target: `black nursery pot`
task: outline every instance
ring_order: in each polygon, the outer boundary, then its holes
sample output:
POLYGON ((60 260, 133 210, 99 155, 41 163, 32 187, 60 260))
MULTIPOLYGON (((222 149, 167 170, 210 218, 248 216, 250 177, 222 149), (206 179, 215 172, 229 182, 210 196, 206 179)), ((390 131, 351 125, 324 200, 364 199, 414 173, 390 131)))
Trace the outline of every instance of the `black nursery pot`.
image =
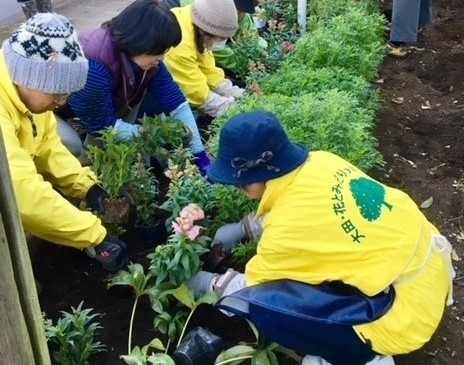
POLYGON ((177 365, 212 365, 224 347, 222 339, 201 327, 197 327, 189 332, 184 338, 173 354, 173 358, 176 364, 177 365))
POLYGON ((158 220, 155 224, 147 226, 135 226, 135 231, 140 241, 146 248, 153 248, 160 244, 165 243, 168 237, 168 233, 165 224, 164 220, 158 220))

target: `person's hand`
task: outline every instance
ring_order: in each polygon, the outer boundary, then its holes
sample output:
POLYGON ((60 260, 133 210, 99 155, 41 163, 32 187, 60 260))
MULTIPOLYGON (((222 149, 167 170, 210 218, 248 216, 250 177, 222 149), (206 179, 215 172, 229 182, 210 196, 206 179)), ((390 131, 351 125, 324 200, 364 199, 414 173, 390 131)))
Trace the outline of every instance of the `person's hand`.
POLYGON ((211 163, 210 159, 206 151, 202 151, 193 155, 195 159, 194 160, 195 165, 197 166, 201 174, 201 175, 205 176, 206 175, 206 171, 209 166, 211 163))
POLYGON ((126 244, 121 240, 114 236, 108 234, 105 238, 99 245, 92 247, 86 248, 86 252, 88 256, 97 260, 102 264, 103 268, 113 273, 118 271, 122 269, 127 265, 128 261, 126 254, 126 244))
POLYGON ((199 107, 199 109, 208 115, 214 118, 219 116, 226 111, 235 100, 235 98, 231 96, 222 96, 214 92, 210 92, 207 99, 204 104, 199 107))
POLYGON ((229 79, 224 79, 213 91, 218 94, 225 97, 231 97, 238 98, 242 96, 245 91, 245 89, 239 87, 234 85, 233 84, 229 79))
POLYGON ((242 222, 238 222, 234 223, 231 223, 221 226, 216 232, 211 245, 214 249, 215 244, 216 245, 222 244, 225 251, 229 251, 241 240, 245 239, 246 237, 242 222))
POLYGON ((91 209, 91 210, 100 214, 104 214, 105 212, 105 208, 103 202, 105 198, 108 198, 108 193, 98 184, 94 184, 88 191, 86 195, 86 200, 88 205, 91 209))

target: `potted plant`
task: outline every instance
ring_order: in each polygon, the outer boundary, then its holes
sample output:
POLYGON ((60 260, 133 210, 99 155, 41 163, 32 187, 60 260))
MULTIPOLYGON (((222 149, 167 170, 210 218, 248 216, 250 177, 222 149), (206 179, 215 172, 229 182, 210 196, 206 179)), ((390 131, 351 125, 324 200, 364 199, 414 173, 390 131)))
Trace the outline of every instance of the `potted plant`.
POLYGON ((152 172, 146 168, 143 158, 140 154, 137 161, 133 166, 131 184, 129 188, 129 192, 134 201, 135 209, 135 233, 145 247, 154 247, 158 244, 165 242, 167 238, 167 231, 164 223, 165 220, 158 210, 156 201, 159 192, 158 187, 158 181, 152 172))
POLYGON ((132 200, 128 193, 129 187, 131 185, 133 176, 133 167, 137 159, 138 153, 140 146, 139 142, 134 139, 122 142, 118 133, 112 128, 108 128, 102 132, 98 139, 100 143, 97 145, 92 145, 88 146, 88 155, 92 162, 92 168, 98 177, 101 184, 108 194, 108 198, 104 200, 105 213, 102 218, 102 222, 116 224, 124 224, 128 222, 130 212, 132 205, 132 200))

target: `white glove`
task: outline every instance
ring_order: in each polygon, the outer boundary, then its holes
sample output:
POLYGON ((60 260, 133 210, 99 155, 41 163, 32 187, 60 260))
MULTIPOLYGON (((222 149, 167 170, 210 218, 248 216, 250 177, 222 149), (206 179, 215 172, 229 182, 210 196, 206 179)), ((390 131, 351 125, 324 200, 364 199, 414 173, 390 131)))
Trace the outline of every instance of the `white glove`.
POLYGON ((238 98, 242 96, 245 91, 246 90, 232 84, 231 80, 227 79, 224 79, 213 91, 218 94, 222 96, 238 98))
POLYGON ((210 92, 205 102, 198 108, 203 112, 214 118, 220 115, 226 111, 235 100, 235 98, 231 96, 226 97, 218 94, 214 92, 210 92))

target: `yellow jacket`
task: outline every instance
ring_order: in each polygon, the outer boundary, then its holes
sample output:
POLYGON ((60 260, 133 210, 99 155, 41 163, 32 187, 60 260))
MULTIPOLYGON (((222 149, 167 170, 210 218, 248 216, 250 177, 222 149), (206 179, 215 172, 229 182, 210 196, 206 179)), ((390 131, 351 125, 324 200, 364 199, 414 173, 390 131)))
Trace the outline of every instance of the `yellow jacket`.
POLYGON ((56 120, 52 112, 37 114, 30 113, 20 99, 16 88, 9 78, 2 51, 0 49, 0 125, 2 132, 17 202, 24 229, 37 237, 59 244, 83 248, 101 243, 107 233, 99 219, 92 213, 80 210, 60 195, 52 186, 66 196, 83 199, 91 186, 96 183, 97 178, 89 168, 83 168, 78 161, 63 145, 57 133, 56 120))
POLYGON ((429 340, 436 329, 443 313, 447 295, 450 289, 448 272, 444 255, 431 253, 432 234, 438 234, 437 230, 424 216, 409 196, 403 192, 380 184, 346 161, 328 152, 317 151, 310 154, 306 162, 298 169, 282 177, 267 182, 265 191, 258 208, 257 216, 266 215, 263 226, 263 233, 258 245, 257 253, 247 264, 245 273, 248 285, 284 278, 314 284, 327 281, 339 280, 356 287, 366 294, 371 296, 381 292, 393 284, 396 292, 396 300, 388 313, 375 322, 353 327, 361 339, 371 341, 374 350, 383 354, 394 354, 407 353, 420 347, 429 340))
POLYGON ((194 107, 200 107, 206 100, 210 91, 219 85, 225 78, 224 71, 220 68, 216 67, 213 53, 210 50, 200 54, 196 47, 193 22, 191 15, 191 5, 179 8, 175 8, 171 10, 175 15, 180 25, 182 32, 182 40, 180 44, 168 51, 165 57, 165 63, 176 82, 180 87, 190 104, 194 107))

